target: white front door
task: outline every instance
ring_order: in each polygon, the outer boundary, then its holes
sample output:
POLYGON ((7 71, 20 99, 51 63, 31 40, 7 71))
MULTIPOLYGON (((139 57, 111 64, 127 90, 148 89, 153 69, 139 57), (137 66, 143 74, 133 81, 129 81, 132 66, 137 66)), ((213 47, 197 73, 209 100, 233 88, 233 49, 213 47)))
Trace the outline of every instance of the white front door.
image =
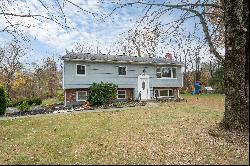
POLYGON ((139 75, 138 78, 138 98, 141 93, 141 100, 145 100, 150 99, 150 95, 149 82, 149 76, 147 75, 139 75))

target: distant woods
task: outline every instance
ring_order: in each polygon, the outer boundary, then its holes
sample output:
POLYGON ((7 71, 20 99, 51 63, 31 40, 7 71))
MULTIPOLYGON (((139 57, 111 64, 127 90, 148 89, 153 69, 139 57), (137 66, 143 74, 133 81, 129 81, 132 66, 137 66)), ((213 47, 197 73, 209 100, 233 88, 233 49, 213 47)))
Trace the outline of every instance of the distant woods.
POLYGON ((38 64, 34 63, 32 68, 27 68, 22 63, 20 59, 24 56, 26 52, 24 48, 19 43, 12 42, 4 47, 0 47, 0 84, 6 89, 8 96, 10 100, 17 100, 29 98, 42 98, 40 99, 55 97, 57 91, 60 87, 61 73, 58 68, 56 61, 52 58, 47 58, 40 61, 42 62, 38 64))
POLYGON ((203 87, 208 86, 212 86, 215 90, 216 93, 224 93, 224 81, 223 77, 224 71, 223 65, 220 64, 220 63, 212 61, 207 61, 209 62, 203 62, 200 64, 192 70, 187 70, 183 72, 183 85, 182 92, 185 93, 189 93, 193 91, 194 86, 194 82, 197 81, 201 83, 203 87))

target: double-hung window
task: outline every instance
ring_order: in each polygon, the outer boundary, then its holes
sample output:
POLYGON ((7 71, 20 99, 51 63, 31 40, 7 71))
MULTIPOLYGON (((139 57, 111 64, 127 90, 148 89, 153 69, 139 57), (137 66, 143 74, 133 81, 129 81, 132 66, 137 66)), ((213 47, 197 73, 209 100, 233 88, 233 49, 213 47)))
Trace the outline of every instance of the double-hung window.
POLYGON ((163 67, 162 70, 162 77, 165 78, 171 78, 171 73, 172 75, 171 71, 172 72, 171 70, 172 68, 163 67))
POLYGON ((156 96, 161 98, 162 97, 173 97, 173 90, 171 89, 159 89, 155 90, 155 98, 156 96))
POLYGON ((177 78, 176 69, 177 68, 169 67, 158 67, 156 70, 156 77, 159 78, 177 78))
POLYGON ((76 94, 76 101, 83 101, 87 100, 87 91, 77 91, 76 94))
POLYGON ((126 66, 119 66, 118 69, 118 75, 126 75, 126 66))
POLYGON ((162 75, 161 71, 161 68, 159 66, 156 70, 156 74, 157 78, 161 78, 161 73, 162 75))
POLYGON ((78 75, 85 76, 86 74, 86 66, 85 65, 81 65, 77 64, 76 67, 76 75, 78 75))
POLYGON ((126 90, 117 90, 117 99, 125 99, 126 97, 126 90))

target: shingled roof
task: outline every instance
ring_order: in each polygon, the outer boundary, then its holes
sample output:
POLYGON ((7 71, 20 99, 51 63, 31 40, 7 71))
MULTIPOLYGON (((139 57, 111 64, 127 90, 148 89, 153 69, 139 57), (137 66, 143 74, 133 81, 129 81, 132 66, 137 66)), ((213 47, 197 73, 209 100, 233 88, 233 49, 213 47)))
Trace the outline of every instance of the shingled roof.
POLYGON ((140 63, 147 64, 163 64, 161 65, 168 64, 179 65, 183 65, 183 63, 171 60, 161 57, 140 57, 134 56, 118 55, 114 55, 98 54, 82 53, 78 53, 70 52, 63 56, 62 55, 62 59, 66 61, 79 61, 98 62, 107 62, 126 63, 135 63, 142 64, 140 63))

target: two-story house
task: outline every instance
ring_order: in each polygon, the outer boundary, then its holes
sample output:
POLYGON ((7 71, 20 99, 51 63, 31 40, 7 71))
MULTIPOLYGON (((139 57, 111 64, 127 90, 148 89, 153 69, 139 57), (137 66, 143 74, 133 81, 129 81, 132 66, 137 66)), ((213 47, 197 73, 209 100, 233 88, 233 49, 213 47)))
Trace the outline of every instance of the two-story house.
POLYGON ((79 104, 86 100, 89 92, 89 88, 93 82, 99 83, 101 82, 109 82, 118 85, 117 96, 117 100, 125 100, 129 98, 134 99, 138 99, 140 93, 141 100, 155 99, 156 95, 160 98, 163 97, 175 97, 179 95, 179 90, 183 85, 183 74, 181 68, 184 64, 163 58, 141 57, 120 55, 112 56, 112 55, 81 53, 75 53, 71 52, 62 57, 63 63, 63 85, 65 101, 65 105, 79 104))

